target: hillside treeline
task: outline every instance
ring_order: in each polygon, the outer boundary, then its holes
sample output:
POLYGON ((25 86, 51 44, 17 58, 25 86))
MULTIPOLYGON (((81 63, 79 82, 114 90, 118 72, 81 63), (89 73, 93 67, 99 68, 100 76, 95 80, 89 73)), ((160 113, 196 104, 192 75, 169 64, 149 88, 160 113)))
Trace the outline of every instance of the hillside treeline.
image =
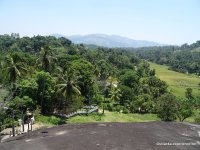
POLYGON ((200 41, 196 41, 198 42, 188 45, 189 44, 184 44, 181 46, 169 46, 157 47, 153 47, 143 48, 133 49, 134 52, 136 52, 137 56, 143 59, 159 64, 163 65, 164 64, 169 66, 172 70, 185 73, 190 73, 198 75, 200 75, 200 41))

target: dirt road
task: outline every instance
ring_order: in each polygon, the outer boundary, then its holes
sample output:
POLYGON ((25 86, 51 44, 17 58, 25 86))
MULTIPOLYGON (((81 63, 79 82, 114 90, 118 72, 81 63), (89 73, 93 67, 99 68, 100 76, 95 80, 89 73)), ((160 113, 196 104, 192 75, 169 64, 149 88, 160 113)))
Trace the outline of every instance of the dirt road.
POLYGON ((142 150, 149 150, 153 149, 158 150, 200 150, 200 125, 184 123, 168 122, 148 122, 146 123, 101 123, 79 124, 70 124, 44 129, 39 130, 23 135, 17 137, 11 138, 3 143, 0 143, 0 150, 135 150, 133 149, 142 150))

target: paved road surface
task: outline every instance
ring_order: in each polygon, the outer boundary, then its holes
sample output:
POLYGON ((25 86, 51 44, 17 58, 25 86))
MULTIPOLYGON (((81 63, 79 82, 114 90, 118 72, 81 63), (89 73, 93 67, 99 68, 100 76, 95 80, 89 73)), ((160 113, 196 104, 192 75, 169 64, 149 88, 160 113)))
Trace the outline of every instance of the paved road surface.
POLYGON ((189 150, 200 150, 200 125, 190 124, 185 123, 167 122, 149 122, 147 123, 100 123, 78 124, 69 124, 50 128, 46 129, 42 129, 12 138, 9 139, 3 143, 0 143, 0 150, 135 150, 133 149, 142 150, 189 150))

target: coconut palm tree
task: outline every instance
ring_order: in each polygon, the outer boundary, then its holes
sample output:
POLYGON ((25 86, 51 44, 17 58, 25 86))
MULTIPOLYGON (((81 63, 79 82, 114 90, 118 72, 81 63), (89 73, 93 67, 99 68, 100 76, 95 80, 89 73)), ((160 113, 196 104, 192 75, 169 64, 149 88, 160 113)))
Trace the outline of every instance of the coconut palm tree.
POLYGON ((46 45, 47 46, 45 46, 41 49, 40 56, 36 61, 37 65, 39 62, 39 65, 41 65, 43 70, 46 72, 49 72, 50 70, 50 66, 51 68, 50 64, 52 60, 56 60, 56 57, 53 56, 53 53, 51 47, 46 45))
POLYGON ((21 75, 21 71, 27 71, 27 69, 25 68, 23 63, 21 62, 17 62, 17 60, 13 59, 15 58, 10 55, 9 55, 7 56, 6 56, 4 64, 4 68, 1 70, 5 71, 6 74, 8 74, 10 82, 11 82, 13 90, 14 88, 15 90, 16 84, 17 77, 20 77, 21 75))
POLYGON ((72 103, 73 96, 80 95, 81 93, 77 84, 78 83, 78 79, 75 75, 73 70, 72 69, 68 69, 65 73, 66 74, 61 74, 60 78, 59 76, 59 81, 63 83, 61 83, 56 85, 57 89, 57 93, 60 95, 62 95, 65 99, 64 104, 65 106, 64 105, 65 110, 67 105, 68 106, 71 102, 72 103))
POLYGON ((110 100, 113 102, 118 102, 120 99, 122 95, 121 96, 121 92, 119 88, 112 88, 109 95, 110 95, 110 100))

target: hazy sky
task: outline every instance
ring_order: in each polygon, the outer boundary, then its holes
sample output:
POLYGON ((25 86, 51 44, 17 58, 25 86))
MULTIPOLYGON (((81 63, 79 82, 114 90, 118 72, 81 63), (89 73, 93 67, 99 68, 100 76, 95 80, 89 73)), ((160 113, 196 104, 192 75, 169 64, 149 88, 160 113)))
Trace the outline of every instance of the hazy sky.
POLYGON ((31 36, 39 34, 42 35, 48 35, 53 33, 57 33, 66 35, 99 33, 119 35, 141 40, 149 40, 167 44, 179 44, 195 42, 196 40, 200 40, 200 0, 0 0, 0 34, 12 33, 19 33, 23 36, 26 35, 31 36))

